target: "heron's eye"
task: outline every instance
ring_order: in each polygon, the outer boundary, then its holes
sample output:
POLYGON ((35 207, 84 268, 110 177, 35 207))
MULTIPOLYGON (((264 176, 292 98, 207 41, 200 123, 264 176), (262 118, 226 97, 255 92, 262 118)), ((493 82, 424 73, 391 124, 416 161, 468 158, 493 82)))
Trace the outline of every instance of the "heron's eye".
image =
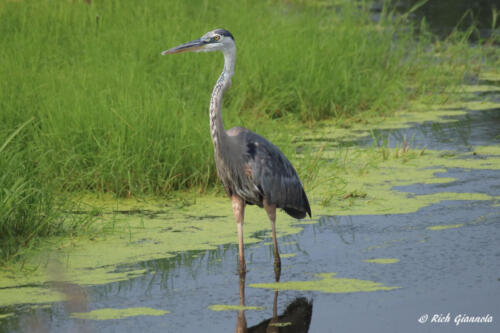
POLYGON ((217 35, 213 37, 213 40, 218 41, 220 40, 220 35, 217 35))

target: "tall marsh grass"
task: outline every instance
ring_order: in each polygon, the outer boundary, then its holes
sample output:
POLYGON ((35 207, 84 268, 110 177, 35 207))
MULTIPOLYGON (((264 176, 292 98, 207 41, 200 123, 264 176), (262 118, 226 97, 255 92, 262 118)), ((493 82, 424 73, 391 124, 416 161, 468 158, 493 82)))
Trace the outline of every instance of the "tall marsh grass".
POLYGON ((10 141, 0 153, 0 199, 10 203, 0 207, 0 232, 7 237, 22 235, 28 240, 38 222, 48 231, 53 220, 53 199, 63 193, 76 191, 111 192, 119 196, 164 195, 180 189, 193 188, 204 189, 214 183, 216 178, 208 127, 208 103, 212 87, 222 67, 222 56, 215 54, 188 54, 160 57, 162 50, 195 38, 214 28, 224 27, 234 34, 238 50, 238 60, 233 85, 225 97, 224 114, 226 128, 241 124, 270 138, 294 159, 290 138, 298 134, 279 130, 283 123, 279 118, 311 122, 326 118, 360 117, 364 114, 383 114, 401 107, 408 99, 432 91, 444 80, 459 79, 468 65, 465 53, 458 62, 437 59, 430 43, 432 37, 424 33, 416 36, 410 23, 402 30, 387 11, 378 23, 373 23, 366 5, 346 2, 337 7, 324 8, 283 1, 245 0, 141 1, 95 0, 89 5, 84 1, 50 0, 26 0, 0 2, 0 143, 10 141), (30 118, 34 119, 13 138, 8 137, 30 118))

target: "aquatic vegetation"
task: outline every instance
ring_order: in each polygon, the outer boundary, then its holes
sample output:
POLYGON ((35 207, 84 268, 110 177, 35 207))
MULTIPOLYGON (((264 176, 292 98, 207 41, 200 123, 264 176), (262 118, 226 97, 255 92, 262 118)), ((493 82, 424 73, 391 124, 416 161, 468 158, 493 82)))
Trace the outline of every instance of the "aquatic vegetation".
POLYGON ((6 318, 10 317, 14 315, 14 313, 2 313, 4 314, 0 314, 0 319, 6 318))
POLYGON ((216 305, 211 305, 210 304, 209 309, 213 311, 245 311, 250 310, 261 311, 265 309, 264 307, 254 306, 234 305, 226 305, 218 304, 216 305))
POLYGON ((381 283, 373 282, 374 281, 346 278, 341 278, 335 277, 336 273, 322 273, 324 274, 317 274, 318 280, 304 281, 291 281, 285 282, 263 283, 251 284, 248 286, 255 288, 262 288, 278 290, 290 290, 313 291, 317 291, 327 293, 342 293, 365 292, 370 292, 384 290, 392 290, 400 288, 398 287, 385 286, 381 283))
POLYGON ((90 320, 101 320, 122 319, 135 316, 162 316, 169 313, 169 311, 145 307, 136 307, 134 308, 126 308, 122 309, 110 308, 98 309, 88 312, 71 313, 71 317, 74 318, 90 320))
MULTIPOLYGON (((43 296, 48 295, 46 302, 60 300, 62 296, 58 291, 45 284, 46 281, 63 281, 83 285, 96 285, 125 280, 142 275, 145 271, 141 269, 117 269, 119 266, 149 260, 176 256, 178 252, 187 251, 216 249, 219 245, 235 243, 235 229, 231 208, 227 204, 227 198, 216 198, 205 197, 197 199, 196 206, 187 206, 183 208, 171 208, 153 205, 153 201, 143 206, 156 207, 157 214, 145 220, 137 215, 120 214, 111 218, 105 215, 100 223, 113 224, 114 232, 97 235, 92 239, 80 239, 67 247, 59 247, 49 244, 36 255, 26 258, 22 265, 31 272, 25 272, 14 269, 10 271, 0 271, 0 298, 9 304, 13 304, 43 302, 43 296), (25 294, 21 292, 15 298, 9 297, 11 289, 6 287, 28 285, 38 285, 36 298, 30 293, 25 294), (54 269, 54 262, 59 262, 61 267, 54 269)), ((269 223, 263 211, 249 208, 247 212, 245 243, 250 244, 260 241, 255 235, 264 231, 270 232, 269 223)), ((296 234, 302 229, 293 225, 293 220, 282 218, 277 236, 296 234)), ((119 211, 127 211, 136 207, 137 200, 114 200, 107 203, 119 211)))
POLYGON ((463 224, 454 224, 450 225, 440 225, 430 226, 426 228, 429 230, 435 230, 433 231, 440 230, 453 229, 462 227, 465 225, 463 224))
POLYGON ((457 88, 457 89, 459 93, 463 92, 468 93, 479 93, 496 92, 500 92, 500 87, 492 85, 463 85, 457 88))
MULTIPOLYGON (((56 291, 47 288, 41 287, 20 287, 15 281, 11 281, 10 286, 7 284, 10 288, 5 288, 0 291, 0 306, 4 306, 16 304, 31 303, 29 304, 43 303, 56 302, 65 300, 64 296, 56 291)), ((6 287, 3 284, 2 287, 6 287)))
POLYGON ((500 170, 500 158, 493 156, 483 159, 474 159, 472 153, 458 153, 454 156, 448 156, 439 151, 426 150, 422 156, 415 150, 404 159, 394 157, 387 159, 376 149, 345 148, 327 151, 324 158, 343 162, 332 169, 324 169, 320 177, 320 181, 312 193, 311 200, 322 204, 315 209, 320 214, 331 214, 331 207, 335 208, 335 215, 383 214, 410 213, 429 205, 445 200, 495 200, 495 197, 480 193, 460 193, 442 192, 420 195, 395 190, 394 187, 415 184, 427 184, 450 183, 456 180, 452 178, 437 175, 446 172, 447 168, 482 169, 500 170), (361 197, 345 197, 346 193, 358 192, 366 194, 361 197), (337 182, 324 181, 335 178, 337 182))
POLYGON ((390 264, 399 262, 400 260, 396 258, 376 258, 372 259, 367 259, 362 261, 369 263, 386 264, 390 264))
POLYGON ((480 72, 479 79, 481 80, 497 82, 500 82, 500 74, 499 72, 491 71, 480 72))
MULTIPOLYGON (((322 122, 312 130, 302 131, 300 137, 297 137, 293 140, 300 145, 313 145, 317 140, 321 146, 327 141, 330 145, 342 146, 345 141, 352 141, 364 137, 372 135, 374 130, 395 130, 413 127, 416 123, 430 122, 443 124, 456 122, 459 118, 464 116, 469 112, 490 110, 492 111, 500 108, 500 102, 486 100, 460 100, 452 102, 448 101, 444 102, 436 102, 432 100, 428 101, 422 99, 412 103, 402 110, 390 116, 369 118, 362 122, 356 122, 350 123, 348 127, 339 127, 336 120, 326 120, 322 122)), ((441 95, 444 100, 446 95, 441 95)))
POLYGON ((475 146, 474 149, 474 153, 478 154, 479 155, 493 155, 500 156, 500 146, 475 146))

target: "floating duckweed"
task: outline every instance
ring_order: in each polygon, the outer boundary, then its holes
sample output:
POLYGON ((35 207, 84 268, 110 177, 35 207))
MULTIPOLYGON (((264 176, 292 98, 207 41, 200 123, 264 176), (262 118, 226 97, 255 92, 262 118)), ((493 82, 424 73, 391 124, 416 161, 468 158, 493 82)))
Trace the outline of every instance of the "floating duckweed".
MULTIPOLYGON (((49 248, 41 251, 39 256, 25 259, 24 267, 32 270, 29 274, 19 271, 0 271, 0 305, 53 302, 64 300, 64 296, 49 288, 13 288, 24 285, 42 285, 47 281, 59 280, 80 285, 98 285, 127 280, 145 274, 146 270, 117 270, 117 267, 140 261, 174 257, 178 252, 198 250, 214 250, 221 244, 237 243, 236 228, 226 228, 234 223, 230 206, 225 198, 214 198, 204 197, 197 200, 196 206, 167 210, 150 203, 159 213, 145 222, 138 214, 118 214, 114 216, 115 231, 111 233, 103 233, 90 240, 80 239, 73 242, 74 246, 57 249, 49 248), (48 256, 64 263, 64 269, 56 269, 52 271, 51 265, 46 265, 48 256), (217 218, 202 218, 207 216, 217 216, 217 218), (227 211, 227 216, 220 213, 227 211)), ((251 222, 246 226, 245 243, 250 244, 260 242, 255 235, 264 230, 269 230, 269 222, 263 210, 249 208, 246 213, 246 220, 251 222)), ((293 219, 281 218, 278 236, 297 234, 302 228, 293 225, 293 219)), ((114 209, 122 211, 136 208, 138 203, 133 200, 127 207, 128 200, 115 200, 114 209)))
POLYGON ((448 109, 456 109, 461 108, 466 110, 475 111, 481 111, 494 110, 500 108, 500 103, 493 101, 483 100, 481 101, 476 101, 458 102, 446 105, 447 110, 448 109))
POLYGON ((14 315, 14 313, 6 313, 4 314, 0 314, 0 319, 6 318, 10 317, 14 315))
POLYGON ((473 148, 475 153, 481 155, 500 155, 500 146, 474 146, 473 148))
POLYGON ((72 313, 71 316, 73 318, 85 319, 90 320, 103 320, 118 319, 122 319, 135 316, 162 316, 169 313, 169 311, 145 307, 136 307, 134 308, 129 308, 121 309, 109 308, 99 309, 88 312, 72 313))
POLYGON ((496 92, 500 92, 500 87, 498 87, 494 85, 482 85, 478 84, 480 85, 463 85, 458 87, 459 92, 470 93, 477 93, 496 92))
MULTIPOLYGON (((311 139, 318 139, 322 141, 331 140, 340 142, 343 140, 352 141, 370 135, 370 130, 401 129, 413 127, 417 123, 427 122, 442 123, 451 123, 456 121, 456 118, 466 115, 468 111, 479 111, 492 110, 500 108, 500 102, 481 100, 483 101, 459 101, 454 103, 442 104, 431 104, 415 103, 407 110, 403 110, 390 117, 378 122, 372 121, 368 126, 364 123, 352 123, 349 128, 338 128, 333 120, 330 124, 328 121, 323 122, 327 125, 320 128, 315 128, 314 131, 301 131, 301 139, 305 139, 309 141, 311 139)), ((477 89, 475 85, 462 88, 473 93, 477 89)), ((497 89, 490 86, 481 86, 483 90, 491 91, 497 89)))
POLYGON ((464 224, 455 224, 451 225, 442 225, 430 226, 425 229, 432 230, 443 230, 448 229, 459 228, 464 226, 464 224))
POLYGON ((261 288, 279 290, 289 290, 312 291, 316 291, 326 293, 342 293, 365 292, 370 292, 382 290, 391 290, 399 288, 399 287, 386 286, 382 284, 368 280, 353 279, 347 278, 335 278, 336 273, 323 273, 316 276, 320 278, 319 280, 305 281, 294 281, 267 283, 251 284, 248 286, 255 288, 261 288))
POLYGON ((480 80, 495 81, 500 81, 500 73, 490 72, 482 72, 479 77, 480 80))
POLYGON ((367 259, 362 261, 369 263, 386 264, 390 264, 399 262, 400 260, 396 258, 376 258, 372 259, 367 259))
POLYGON ((30 304, 56 302, 65 300, 64 295, 50 289, 39 287, 20 287, 18 288, 10 288, 0 289, 0 307, 9 305, 13 304, 30 303, 30 304))

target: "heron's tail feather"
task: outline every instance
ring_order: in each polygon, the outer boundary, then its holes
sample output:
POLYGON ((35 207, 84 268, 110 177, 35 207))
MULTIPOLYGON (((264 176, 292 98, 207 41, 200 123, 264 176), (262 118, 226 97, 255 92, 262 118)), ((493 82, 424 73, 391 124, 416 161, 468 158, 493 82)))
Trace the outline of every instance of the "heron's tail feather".
POLYGON ((309 202, 304 190, 302 188, 302 198, 300 207, 284 207, 283 210, 289 215, 297 219, 301 219, 305 217, 306 217, 306 213, 310 217, 312 217, 309 202))

